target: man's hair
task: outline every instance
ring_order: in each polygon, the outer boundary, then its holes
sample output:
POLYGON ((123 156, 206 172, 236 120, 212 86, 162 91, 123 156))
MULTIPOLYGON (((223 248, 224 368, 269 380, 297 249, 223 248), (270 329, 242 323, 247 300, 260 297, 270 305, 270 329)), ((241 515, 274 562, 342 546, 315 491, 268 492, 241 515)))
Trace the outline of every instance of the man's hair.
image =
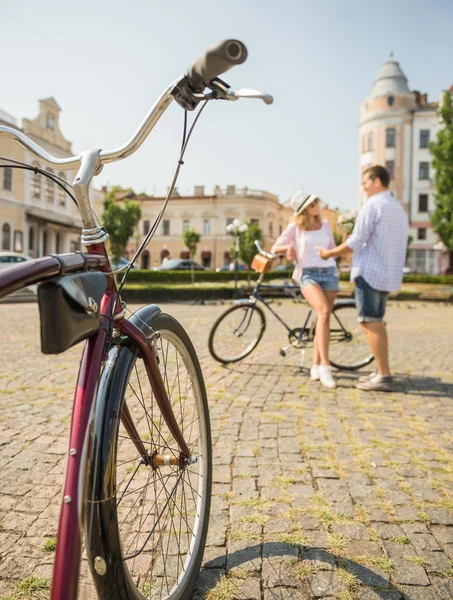
POLYGON ((388 172, 384 167, 379 165, 375 165, 368 168, 364 171, 363 175, 367 174, 372 181, 378 178, 381 182, 381 183, 384 188, 388 188, 390 181, 390 176, 388 172))

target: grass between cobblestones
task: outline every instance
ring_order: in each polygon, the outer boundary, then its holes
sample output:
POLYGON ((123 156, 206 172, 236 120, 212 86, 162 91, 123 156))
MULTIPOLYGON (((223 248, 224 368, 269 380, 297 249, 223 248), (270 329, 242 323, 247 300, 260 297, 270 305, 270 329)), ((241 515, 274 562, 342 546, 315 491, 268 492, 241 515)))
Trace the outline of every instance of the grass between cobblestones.
MULTIPOLYGON (((338 388, 327 394, 298 369, 296 354, 281 361, 274 341, 283 335, 278 325, 270 322, 261 346, 248 360, 224 367, 212 362, 205 347, 208 328, 224 307, 166 306, 180 317, 195 343, 206 379, 213 432, 214 472, 212 515, 206 557, 194 600, 259 600, 327 597, 345 600, 379 597, 394 600, 441 600, 453 598, 453 381, 451 361, 453 330, 451 307, 394 306, 389 312, 391 358, 400 384, 397 393, 386 395, 363 393, 353 387, 357 374, 337 373, 338 388), (207 573, 211 579, 202 586, 207 573)), ((28 532, 20 522, 29 517, 37 540, 37 556, 30 559, 38 574, 43 555, 47 560, 53 550, 44 551, 44 544, 51 544, 48 512, 55 509, 56 499, 50 497, 44 518, 41 507, 29 516, 26 503, 42 490, 41 479, 32 481, 40 459, 29 454, 26 473, 17 466, 22 453, 28 453, 57 427, 64 442, 67 433, 70 391, 64 380, 72 381, 77 365, 77 351, 61 359, 61 371, 46 372, 47 357, 32 354, 22 373, 16 368, 21 343, 30 343, 30 333, 24 333, 4 358, 7 377, 2 379, 2 388, 10 390, 0 398, 0 433, 8 442, 0 447, 0 458, 3 462, 0 512, 2 540, 13 540, 7 552, 13 556, 27 553, 28 532), (31 480, 23 496, 3 494, 15 483, 18 474, 31 480)), ((59 456, 48 470, 57 499, 65 462, 59 456)), ((16 585, 24 580, 13 574, 6 597, 17 600, 26 598, 16 585)), ((290 303, 282 306, 282 313, 290 318, 299 307, 290 303)), ((59 441, 55 436, 42 451, 46 454, 59 441)), ((49 589, 37 589, 26 593, 46 595, 49 589)))

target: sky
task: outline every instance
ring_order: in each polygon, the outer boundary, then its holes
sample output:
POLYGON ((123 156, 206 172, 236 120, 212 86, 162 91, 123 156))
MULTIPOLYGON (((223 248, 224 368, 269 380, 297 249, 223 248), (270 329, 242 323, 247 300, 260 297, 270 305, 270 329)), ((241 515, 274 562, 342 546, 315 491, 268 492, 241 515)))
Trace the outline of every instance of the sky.
MULTIPOLYGON (((2 62, 0 108, 18 119, 37 117, 39 99, 53 96, 62 109, 59 125, 64 136, 73 143, 74 153, 93 148, 112 149, 121 146, 132 135, 160 93, 213 43, 226 38, 237 38, 245 43, 250 53, 246 62, 222 76, 234 88, 255 88, 275 96, 271 107, 258 100, 209 102, 194 131, 177 184, 180 194, 192 193, 194 185, 205 185, 207 193, 216 185, 234 185, 269 191, 284 201, 301 187, 308 193, 316 193, 330 206, 344 210, 356 208, 358 197, 358 125, 360 104, 370 92, 378 70, 392 52, 408 78, 411 89, 427 92, 430 100, 439 100, 440 92, 453 84, 453 0, 382 0, 378 3, 366 3, 361 0, 192 0, 128 0, 80 0, 73 5, 54 0, 2 0, 0 4, 0 54, 2 62)), ((119 185, 157 196, 166 192, 176 165, 182 136, 183 110, 174 102, 137 153, 128 159, 106 166, 94 185, 119 185)))

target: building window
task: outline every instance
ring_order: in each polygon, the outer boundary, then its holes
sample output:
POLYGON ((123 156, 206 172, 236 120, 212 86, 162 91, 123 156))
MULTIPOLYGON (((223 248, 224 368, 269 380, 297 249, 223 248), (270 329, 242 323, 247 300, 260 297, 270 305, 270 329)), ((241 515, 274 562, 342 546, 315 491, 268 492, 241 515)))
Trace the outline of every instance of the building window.
POLYGON ((419 180, 425 180, 429 179, 429 163, 427 162, 420 162, 419 165, 419 180))
POLYGON ((281 235, 283 230, 283 226, 281 225, 279 225, 279 235, 281 235))
POLYGON ((426 228, 419 228, 418 230, 418 234, 417 236, 418 240, 426 240, 426 232, 427 232, 426 228))
POLYGON ((394 179, 394 162, 393 160, 391 161, 386 161, 385 165, 390 177, 390 179, 394 179))
POLYGON ((419 194, 419 201, 418 212, 427 212, 428 210, 428 195, 426 194, 419 194))
POLYGON ((211 234, 211 220, 207 219, 205 219, 203 225, 203 234, 207 236, 210 236, 211 234))
POLYGON ((394 128, 390 128, 386 130, 386 147, 391 148, 395 147, 395 130, 394 128))
POLYGON ((10 250, 11 248, 11 227, 8 223, 4 223, 2 227, 2 247, 1 245, 2 250, 10 250))
MULTIPOLYGON (((143 235, 146 236, 150 230, 150 221, 148 220, 144 220, 143 223, 143 235)), ((165 224, 165 221, 164 222, 165 224)))
POLYGON ((190 220, 185 219, 184 221, 183 219, 183 232, 188 231, 190 228, 190 220))
POLYGON ((12 191, 12 168, 10 167, 5 167, 3 170, 3 189, 6 191, 12 191))
POLYGON ((227 218, 226 220, 226 224, 227 228, 230 224, 233 224, 234 218, 227 218))
POLYGON ((47 127, 53 131, 55 130, 56 120, 55 122, 55 117, 49 114, 47 118, 47 127))
POLYGON ((269 235, 271 237, 273 237, 273 224, 271 221, 268 225, 269 235))
POLYGON ((368 135, 368 151, 371 151, 373 148, 373 134, 371 131, 368 135))
POLYGON ((368 136, 364 135, 362 137, 362 153, 365 153, 366 151, 366 147, 367 137, 368 136))
MULTIPOLYGON (((31 177, 31 194, 32 198, 39 199, 41 195, 41 174, 36 172, 33 172, 31 177)), ((33 165, 31 166, 39 168, 40 167, 39 163, 35 161, 31 164, 33 165)))
POLYGON ((163 235, 166 236, 170 235, 170 221, 168 220, 164 220, 163 223, 163 235))
POLYGON ((250 219, 250 224, 257 224, 255 225, 259 226, 259 219, 250 219))
MULTIPOLYGON (((48 177, 46 177, 46 199, 48 203, 53 203, 54 201, 55 185, 53 180, 48 177)), ((53 175, 53 170, 49 168, 46 169, 48 173, 53 175)))
POLYGON ((393 106, 395 98, 393 97, 395 96, 389 96, 387 100, 389 106, 393 106))
MULTIPOLYGON (((66 193, 64 189, 59 186, 58 187, 58 192, 57 190, 58 200, 58 204, 61 206, 65 206, 66 202, 66 193)), ((66 176, 64 172, 59 172, 58 176, 59 176, 60 179, 65 181, 66 183, 66 176)))
POLYGON ((420 130, 420 148, 427 148, 429 147, 430 135, 430 130, 420 130))

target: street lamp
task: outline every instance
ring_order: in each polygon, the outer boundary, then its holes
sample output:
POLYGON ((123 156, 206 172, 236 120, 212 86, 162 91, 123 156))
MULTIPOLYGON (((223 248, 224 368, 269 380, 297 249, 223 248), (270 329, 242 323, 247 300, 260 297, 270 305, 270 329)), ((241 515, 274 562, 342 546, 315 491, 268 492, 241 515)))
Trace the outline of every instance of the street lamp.
POLYGON ((248 230, 248 225, 244 223, 243 225, 239 219, 235 219, 231 224, 227 225, 226 230, 229 234, 233 236, 235 240, 235 263, 234 270, 235 274, 234 278, 235 284, 235 297, 237 294, 238 264, 238 262, 240 234, 248 230))

